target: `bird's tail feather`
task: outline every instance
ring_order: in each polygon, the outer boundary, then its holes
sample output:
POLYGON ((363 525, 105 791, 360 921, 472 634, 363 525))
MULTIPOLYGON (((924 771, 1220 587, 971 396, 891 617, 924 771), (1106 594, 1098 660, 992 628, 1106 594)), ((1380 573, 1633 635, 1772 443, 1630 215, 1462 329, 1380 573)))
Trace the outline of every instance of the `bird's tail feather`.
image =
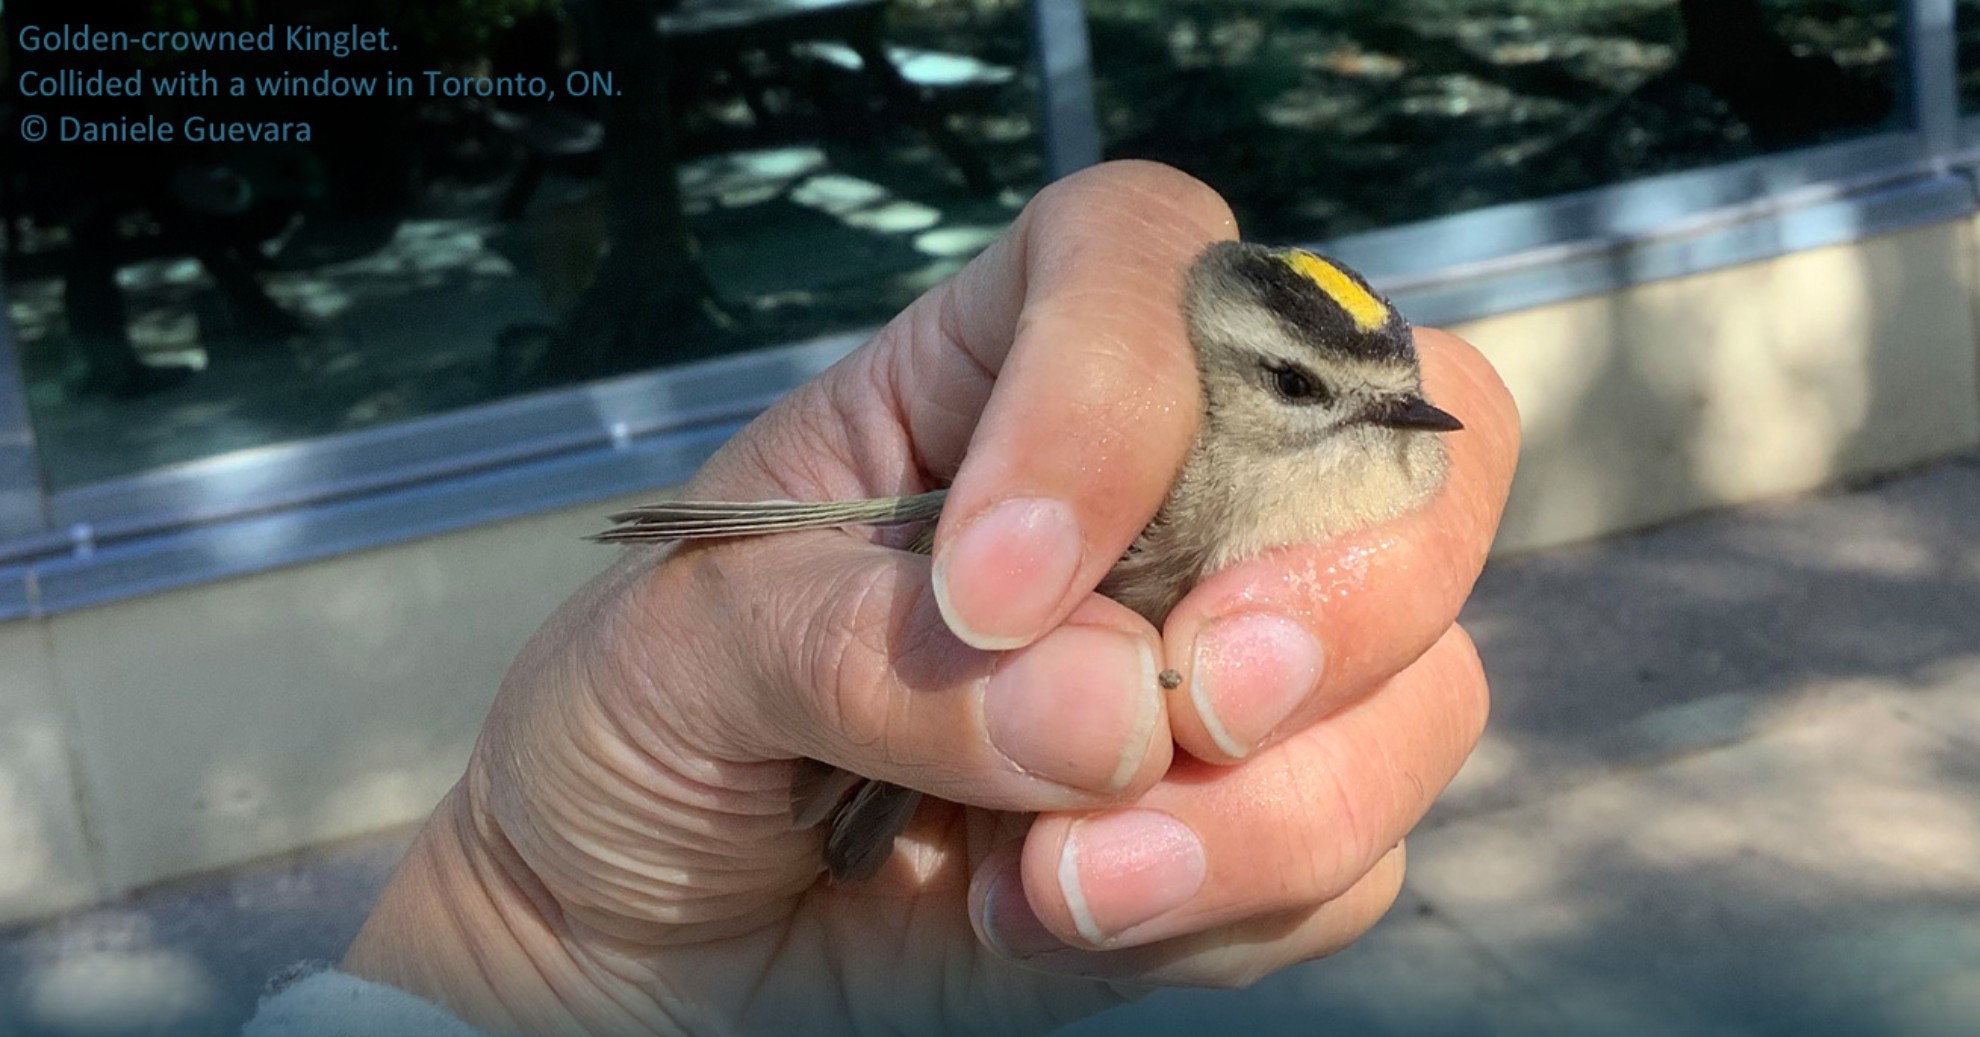
POLYGON ((731 536, 854 525, 889 526, 929 520, 938 516, 948 492, 944 489, 910 496, 849 501, 808 503, 779 501, 738 502, 670 501, 640 506, 611 516, 614 527, 589 538, 599 542, 649 542, 731 536))

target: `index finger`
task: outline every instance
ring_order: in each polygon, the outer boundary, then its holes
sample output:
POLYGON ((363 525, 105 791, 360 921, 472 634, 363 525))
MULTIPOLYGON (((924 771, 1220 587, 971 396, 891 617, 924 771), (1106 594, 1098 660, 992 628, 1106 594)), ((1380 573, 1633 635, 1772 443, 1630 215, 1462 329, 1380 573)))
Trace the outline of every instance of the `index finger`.
POLYGON ((1216 192, 1185 174, 1150 163, 1122 162, 1093 168, 1047 188, 1029 205, 1001 249, 957 278, 942 305, 945 344, 962 350, 997 379, 961 458, 935 537, 934 585, 944 618, 959 638, 983 650, 1026 645, 1059 623, 1091 592, 1158 510, 1183 463, 1196 430, 1199 387, 1182 308, 1185 271, 1209 242, 1235 236, 1235 219, 1216 192))

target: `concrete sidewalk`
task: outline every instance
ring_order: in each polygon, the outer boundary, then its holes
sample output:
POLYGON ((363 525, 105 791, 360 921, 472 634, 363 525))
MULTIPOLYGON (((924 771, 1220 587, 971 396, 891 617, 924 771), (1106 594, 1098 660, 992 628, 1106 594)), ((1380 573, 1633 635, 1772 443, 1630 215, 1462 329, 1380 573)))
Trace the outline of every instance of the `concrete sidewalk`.
MULTIPOLYGON (((1495 717, 1479 753, 1410 844, 1410 881, 1401 904, 1373 934, 1341 955, 1285 972, 1246 992, 1169 992, 1067 1031, 1085 1037, 1163 1034, 1506 1034, 1911 1035, 1980 1033, 1980 456, 1858 492, 1744 510, 1621 540, 1494 562, 1465 616, 1495 684, 1495 717)), ((121 905, 0 936, 0 1034, 210 1034, 238 1025, 267 971, 298 958, 334 957, 355 930, 401 843, 387 839, 153 892, 121 905)))

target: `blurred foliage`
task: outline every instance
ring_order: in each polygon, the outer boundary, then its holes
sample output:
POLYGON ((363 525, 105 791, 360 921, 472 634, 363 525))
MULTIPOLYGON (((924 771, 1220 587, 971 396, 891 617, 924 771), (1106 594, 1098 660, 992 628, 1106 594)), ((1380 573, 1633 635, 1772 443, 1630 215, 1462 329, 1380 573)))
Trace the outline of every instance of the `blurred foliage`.
POLYGON ((526 17, 562 6, 558 0, 383 0, 376 0, 380 24, 389 26, 419 42, 421 49, 444 60, 459 61, 485 54, 495 35, 526 17))
POLYGON ((1980 0, 1956 0, 1956 24, 1958 43, 1960 97, 1963 110, 1969 113, 1980 112, 1980 0))
MULTIPOLYGON (((1087 0, 1101 122, 1109 156, 1152 158, 1181 166, 1223 190, 1249 228, 1272 237, 1324 238, 1506 202, 1566 193, 1644 176, 1704 166, 1873 129, 1893 110, 1887 103, 1870 117, 1836 114, 1816 132, 1786 142, 1764 112, 1738 112, 1690 69, 1685 24, 1675 0, 1087 0)), ((1761 0, 1772 47, 1788 60, 1827 62, 1869 93, 1895 95, 1897 0, 1761 0)))
POLYGON ((974 56, 983 60, 1019 68, 1030 67, 1029 29, 1027 23, 1028 0, 895 0, 889 7, 890 38, 897 43, 974 56))
POLYGON ((152 0, 150 7, 150 23, 162 29, 188 30, 217 25, 232 26, 254 21, 262 5, 255 0, 152 0))

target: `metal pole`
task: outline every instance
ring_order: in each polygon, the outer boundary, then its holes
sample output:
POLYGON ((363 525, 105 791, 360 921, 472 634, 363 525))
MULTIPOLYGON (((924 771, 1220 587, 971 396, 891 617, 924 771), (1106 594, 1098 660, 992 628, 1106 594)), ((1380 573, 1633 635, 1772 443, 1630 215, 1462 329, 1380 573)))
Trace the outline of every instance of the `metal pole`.
POLYGON ((1056 179, 1101 161, 1102 142, 1095 102, 1087 22, 1081 0, 1032 0, 1030 12, 1034 55, 1038 76, 1048 179, 1056 179))
POLYGON ((1906 61, 1900 91, 1906 114, 1921 135, 1928 155, 1946 157, 1959 148, 1959 108, 1955 0, 1908 0, 1901 7, 1902 52, 1906 61))
POLYGON ((14 347, 11 323, 5 308, 5 281, 0 279, 0 539, 28 536, 46 530, 45 495, 30 417, 27 409, 22 370, 14 347))

